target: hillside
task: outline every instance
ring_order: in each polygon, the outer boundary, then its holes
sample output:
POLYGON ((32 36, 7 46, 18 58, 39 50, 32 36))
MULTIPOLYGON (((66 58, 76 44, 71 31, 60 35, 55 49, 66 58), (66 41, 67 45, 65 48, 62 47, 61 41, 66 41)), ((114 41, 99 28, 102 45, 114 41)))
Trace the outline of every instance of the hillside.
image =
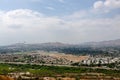
POLYGON ((120 39, 116 39, 118 40, 111 40, 98 42, 88 42, 83 44, 83 45, 95 47, 118 47, 119 46, 120 48, 120 39))
POLYGON ((98 54, 102 55, 106 55, 115 56, 113 55, 117 56, 120 55, 119 53, 120 51, 120 39, 115 40, 104 41, 98 42, 91 42, 80 44, 75 45, 71 44, 66 44, 58 42, 50 43, 46 43, 30 44, 19 43, 15 44, 6 46, 1 46, 0 49, 0 53, 11 53, 18 52, 33 51, 38 50, 49 51, 47 52, 52 51, 56 51, 62 53, 71 54, 84 55, 88 54, 87 55, 91 54, 89 55, 98 55, 98 54))

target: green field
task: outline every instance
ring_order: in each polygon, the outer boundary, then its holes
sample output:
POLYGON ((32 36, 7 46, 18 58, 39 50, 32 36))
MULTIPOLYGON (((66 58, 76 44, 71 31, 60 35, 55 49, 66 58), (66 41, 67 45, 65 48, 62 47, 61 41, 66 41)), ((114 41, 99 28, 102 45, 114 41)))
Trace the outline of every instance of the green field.
POLYGON ((57 66, 48 66, 40 65, 42 66, 38 65, 34 65, 26 64, 25 65, 19 64, 2 64, 1 62, 0 67, 0 74, 2 74, 7 75, 8 73, 15 72, 29 72, 33 74, 33 75, 44 76, 54 76, 58 75, 65 76, 69 76, 66 74, 75 74, 79 75, 83 73, 102 73, 106 75, 120 77, 120 70, 113 70, 99 69, 86 68, 76 67, 71 67, 57 66))

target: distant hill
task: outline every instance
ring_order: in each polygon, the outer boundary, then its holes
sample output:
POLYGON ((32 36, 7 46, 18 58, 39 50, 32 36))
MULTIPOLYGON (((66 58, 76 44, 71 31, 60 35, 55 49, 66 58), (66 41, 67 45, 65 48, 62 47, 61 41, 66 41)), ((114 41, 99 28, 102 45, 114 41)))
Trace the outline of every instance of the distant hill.
POLYGON ((96 55, 100 54, 115 55, 115 54, 112 53, 116 53, 117 56, 119 54, 120 50, 120 39, 118 39, 116 40, 103 41, 99 42, 89 42, 81 44, 74 45, 72 44, 66 44, 58 42, 41 43, 35 44, 31 44, 19 43, 11 45, 5 46, 1 46, 0 49, 0 53, 12 53, 17 52, 32 51, 38 50, 49 51, 56 51, 61 53, 72 54, 83 55, 85 54, 96 55))
POLYGON ((7 52, 11 53, 15 52, 28 51, 38 50, 51 51, 58 51, 58 50, 72 46, 73 45, 68 44, 64 44, 59 42, 52 42, 54 43, 50 42, 52 43, 48 42, 50 43, 44 43, 32 44, 18 43, 6 46, 1 46, 0 49, 0 53, 7 53, 5 52, 9 53, 7 52))
POLYGON ((83 45, 94 47, 115 47, 120 46, 120 39, 116 39, 118 40, 111 40, 98 42, 92 42, 84 43, 83 45))
POLYGON ((14 44, 6 46, 3 47, 10 47, 8 48, 12 47, 14 48, 17 47, 29 47, 33 46, 40 47, 64 47, 69 45, 70 44, 66 44, 58 42, 50 42, 46 43, 41 43, 31 44, 19 43, 14 44))
POLYGON ((120 46, 120 39, 116 39, 118 40, 112 40, 97 42, 88 42, 80 44, 72 45, 74 44, 67 44, 58 42, 54 42, 42 43, 31 44, 19 43, 14 44, 5 46, 0 46, 3 48, 12 48, 10 49, 15 48, 20 48, 27 47, 25 48, 33 47, 37 47, 35 48, 40 47, 38 48, 47 47, 59 47, 57 48, 64 47, 111 47, 120 46))

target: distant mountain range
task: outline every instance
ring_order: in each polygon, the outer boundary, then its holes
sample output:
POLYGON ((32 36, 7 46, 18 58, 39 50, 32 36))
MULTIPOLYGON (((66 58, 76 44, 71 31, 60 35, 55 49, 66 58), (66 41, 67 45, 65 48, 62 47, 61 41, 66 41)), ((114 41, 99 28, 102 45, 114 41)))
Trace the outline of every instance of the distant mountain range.
POLYGON ((57 42, 52 42, 44 43, 32 44, 18 43, 6 46, 0 46, 3 47, 10 47, 8 48, 12 47, 10 48, 21 47, 26 47, 33 46, 46 47, 64 47, 77 46, 87 46, 91 47, 89 46, 94 47, 92 46, 97 47, 109 47, 120 46, 120 39, 116 39, 118 40, 112 40, 97 42, 88 42, 80 44, 68 44, 57 42))
POLYGON ((111 40, 107 41, 95 42, 88 42, 83 44, 83 45, 95 47, 115 47, 120 46, 120 39, 116 39, 118 40, 111 40))
POLYGON ((120 51, 120 39, 118 39, 116 40, 103 41, 99 42, 89 42, 81 44, 75 44, 77 45, 71 44, 66 44, 58 42, 46 43, 31 44, 19 43, 18 43, 6 46, 1 46, 0 49, 0 53, 9 53, 28 51, 40 50, 49 51, 55 51, 70 54, 68 53, 73 54, 100 54, 102 53, 107 54, 112 51, 117 51, 118 54, 120 51))

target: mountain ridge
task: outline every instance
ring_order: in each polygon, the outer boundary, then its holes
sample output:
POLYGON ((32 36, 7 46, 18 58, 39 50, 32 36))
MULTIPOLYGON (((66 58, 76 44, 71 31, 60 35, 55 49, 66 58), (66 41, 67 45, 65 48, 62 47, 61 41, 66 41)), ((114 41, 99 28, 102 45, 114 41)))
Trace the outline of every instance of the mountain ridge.
POLYGON ((115 39, 117 40, 109 40, 97 42, 87 42, 79 44, 68 44, 60 42, 54 42, 40 43, 34 43, 36 44, 32 43, 34 44, 21 43, 17 43, 9 45, 3 46, 1 47, 11 47, 15 46, 13 47, 18 46, 30 46, 34 45, 43 46, 52 46, 59 47, 72 46, 90 46, 103 47, 107 47, 114 46, 112 47, 116 46, 120 46, 120 39, 115 39))

